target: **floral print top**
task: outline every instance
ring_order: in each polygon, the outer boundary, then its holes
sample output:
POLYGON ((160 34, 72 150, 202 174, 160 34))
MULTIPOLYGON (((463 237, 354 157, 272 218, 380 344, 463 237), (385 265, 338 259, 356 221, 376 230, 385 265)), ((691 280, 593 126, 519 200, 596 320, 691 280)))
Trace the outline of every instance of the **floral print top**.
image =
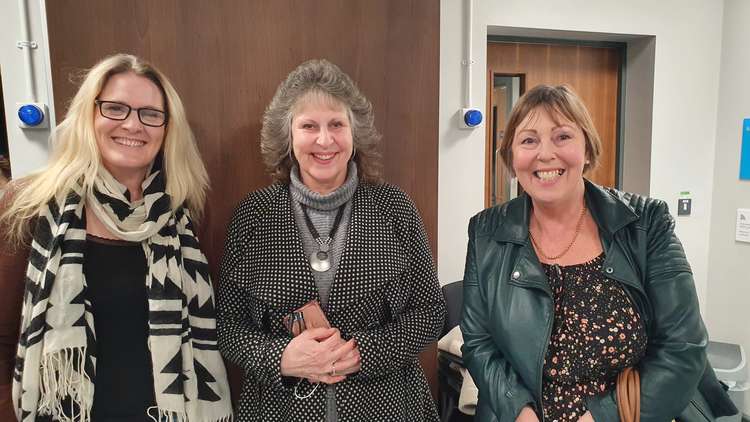
POLYGON ((554 298, 554 323, 543 367, 542 407, 545 421, 576 421, 587 411, 586 397, 609 393, 615 389, 617 375, 623 369, 637 363, 645 353, 647 341, 646 331, 642 321, 626 293, 617 281, 607 278, 602 271, 604 253, 589 262, 567 266, 543 264, 554 298))

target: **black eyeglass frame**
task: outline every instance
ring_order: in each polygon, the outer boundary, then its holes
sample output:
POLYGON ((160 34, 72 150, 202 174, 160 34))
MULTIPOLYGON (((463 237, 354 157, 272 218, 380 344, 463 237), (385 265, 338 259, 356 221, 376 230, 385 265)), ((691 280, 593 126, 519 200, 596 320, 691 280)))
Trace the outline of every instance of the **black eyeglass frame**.
POLYGON ((151 127, 162 127, 166 125, 169 119, 168 112, 149 107, 144 107, 135 109, 127 104, 115 101, 106 101, 97 99, 94 101, 98 108, 102 117, 112 120, 119 121, 123 121, 127 119, 130 115, 133 110, 135 110, 139 120, 143 125, 151 127), (107 103, 116 104, 125 107, 127 107, 128 111, 123 118, 115 118, 105 115, 102 110, 102 105, 107 103), (144 122, 140 112, 145 110, 154 111, 160 113, 164 115, 164 119, 163 123, 159 125, 155 125, 144 122))

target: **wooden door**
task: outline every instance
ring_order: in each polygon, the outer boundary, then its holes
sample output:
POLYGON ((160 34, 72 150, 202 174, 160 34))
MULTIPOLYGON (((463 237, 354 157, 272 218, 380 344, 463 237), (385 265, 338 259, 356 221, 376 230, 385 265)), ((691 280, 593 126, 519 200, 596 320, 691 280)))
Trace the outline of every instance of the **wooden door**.
MULTIPOLYGON (((493 81, 496 75, 523 75, 523 87, 527 90, 539 84, 559 85, 568 84, 582 98, 591 115, 602 142, 602 149, 598 168, 588 174, 588 178, 596 183, 606 186, 616 187, 618 124, 618 102, 620 90, 620 69, 622 61, 622 50, 617 47, 600 47, 564 44, 546 44, 511 42, 488 42, 487 55, 488 85, 488 102, 487 117, 492 118, 492 106, 497 104, 493 87, 493 81)), ((488 127, 487 136, 486 161, 486 173, 485 180, 491 182, 493 159, 495 152, 492 147, 492 130, 488 127)), ((492 183, 486 183, 485 201, 487 206, 491 206, 493 193, 491 189, 492 183)), ((497 172, 498 177, 503 177, 503 172, 497 172)))
MULTIPOLYGON (((263 112, 280 82, 302 61, 313 58, 328 58, 351 76, 374 105, 376 126, 383 135, 382 146, 386 180, 403 188, 414 201, 424 221, 434 257, 437 244, 437 195, 439 56, 439 2, 432 0, 315 0, 74 0, 46 2, 52 74, 58 122, 62 118, 77 87, 70 78, 106 55, 118 52, 130 52, 150 60, 171 79, 183 100, 211 179, 206 216, 200 225, 201 244, 209 260, 215 283, 226 233, 226 226, 237 203, 249 192, 270 184, 260 159, 259 136, 263 112)), ((436 388, 436 348, 433 344, 420 358, 434 392, 436 388)), ((240 371, 233 371, 235 393, 240 371)))

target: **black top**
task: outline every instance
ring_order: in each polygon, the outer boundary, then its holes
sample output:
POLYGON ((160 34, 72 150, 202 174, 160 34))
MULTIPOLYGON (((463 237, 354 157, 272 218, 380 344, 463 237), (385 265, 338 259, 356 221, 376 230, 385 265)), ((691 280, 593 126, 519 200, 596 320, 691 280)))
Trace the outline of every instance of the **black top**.
POLYGON ((544 364, 543 373, 544 378, 542 400, 545 421, 577 421, 586 411, 586 397, 609 393, 615 388, 616 378, 622 369, 635 365, 645 353, 647 341, 646 331, 642 321, 622 287, 615 281, 604 276, 601 271, 604 258, 603 254, 586 263, 561 267, 556 265, 543 264, 554 295, 554 324, 544 364))
POLYGON ((147 421, 146 409, 155 404, 152 369, 148 344, 148 308, 145 281, 147 274, 147 264, 143 248, 140 243, 107 240, 88 235, 83 269, 87 282, 86 297, 91 303, 96 333, 96 374, 92 418, 93 422, 114 421, 147 421))

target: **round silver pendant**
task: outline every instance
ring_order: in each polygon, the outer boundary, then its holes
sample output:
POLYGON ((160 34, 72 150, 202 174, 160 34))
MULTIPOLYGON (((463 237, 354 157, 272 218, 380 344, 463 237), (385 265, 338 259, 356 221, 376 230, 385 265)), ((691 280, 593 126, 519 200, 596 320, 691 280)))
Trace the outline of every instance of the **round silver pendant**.
POLYGON ((310 254, 310 265, 313 270, 317 272, 324 272, 330 269, 331 265, 330 259, 328 253, 324 251, 318 251, 310 254))

